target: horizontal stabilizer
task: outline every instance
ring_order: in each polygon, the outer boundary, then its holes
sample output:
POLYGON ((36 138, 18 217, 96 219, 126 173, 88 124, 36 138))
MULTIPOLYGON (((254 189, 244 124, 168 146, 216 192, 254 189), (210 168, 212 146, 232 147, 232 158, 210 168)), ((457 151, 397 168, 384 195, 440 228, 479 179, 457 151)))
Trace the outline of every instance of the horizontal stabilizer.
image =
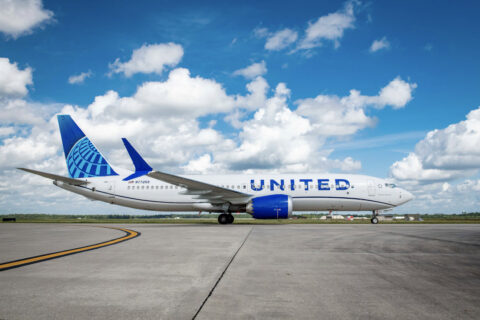
POLYGON ((34 170, 25 168, 17 168, 17 169, 25 171, 31 173, 50 179, 58 181, 61 181, 72 185, 76 185, 76 186, 88 184, 89 182, 71 178, 66 177, 49 173, 34 170))

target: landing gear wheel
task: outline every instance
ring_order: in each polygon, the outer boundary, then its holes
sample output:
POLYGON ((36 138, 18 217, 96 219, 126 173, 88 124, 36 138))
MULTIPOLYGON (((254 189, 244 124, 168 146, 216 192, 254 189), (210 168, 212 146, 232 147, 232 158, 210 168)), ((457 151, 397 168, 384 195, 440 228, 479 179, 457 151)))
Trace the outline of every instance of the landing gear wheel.
POLYGON ((378 218, 374 217, 371 219, 371 223, 374 224, 378 224, 379 220, 378 222, 378 218))
POLYGON ((234 222, 234 218, 232 214, 229 214, 227 215, 228 219, 228 224, 232 224, 234 222))
POLYGON ((218 216, 218 220, 219 224, 227 224, 229 223, 229 219, 227 214, 221 214, 218 216))

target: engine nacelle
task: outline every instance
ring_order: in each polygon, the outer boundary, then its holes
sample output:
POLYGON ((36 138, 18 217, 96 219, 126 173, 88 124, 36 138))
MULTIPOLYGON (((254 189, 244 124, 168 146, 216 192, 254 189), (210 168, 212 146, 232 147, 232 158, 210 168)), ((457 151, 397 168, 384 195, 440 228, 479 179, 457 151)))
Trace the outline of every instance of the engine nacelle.
POLYGON ((279 194, 271 195, 258 197, 254 198, 247 204, 246 211, 252 215, 256 219, 286 219, 291 217, 293 205, 291 197, 287 195, 279 194))

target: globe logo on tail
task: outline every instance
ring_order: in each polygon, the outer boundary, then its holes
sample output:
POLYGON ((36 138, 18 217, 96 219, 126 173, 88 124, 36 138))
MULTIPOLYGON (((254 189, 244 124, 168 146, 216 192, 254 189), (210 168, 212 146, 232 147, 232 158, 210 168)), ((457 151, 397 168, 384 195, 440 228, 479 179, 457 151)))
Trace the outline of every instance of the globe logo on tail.
POLYGON ((103 176, 109 176, 118 175, 107 162, 87 137, 82 137, 73 147, 70 151, 67 157, 67 166, 71 177, 76 178, 96 177, 103 176))

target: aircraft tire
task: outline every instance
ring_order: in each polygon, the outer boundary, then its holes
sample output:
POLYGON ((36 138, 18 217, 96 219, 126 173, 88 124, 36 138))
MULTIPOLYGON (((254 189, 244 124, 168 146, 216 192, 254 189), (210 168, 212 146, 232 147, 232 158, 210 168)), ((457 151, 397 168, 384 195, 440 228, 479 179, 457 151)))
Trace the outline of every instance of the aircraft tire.
POLYGON ((234 218, 232 214, 229 214, 227 215, 228 219, 228 224, 232 224, 234 222, 234 218))
POLYGON ((226 214, 221 214, 218 216, 218 220, 219 224, 228 224, 229 222, 228 215, 226 214))
POLYGON ((378 224, 379 220, 378 222, 378 218, 374 217, 371 219, 371 223, 374 224, 378 224))

